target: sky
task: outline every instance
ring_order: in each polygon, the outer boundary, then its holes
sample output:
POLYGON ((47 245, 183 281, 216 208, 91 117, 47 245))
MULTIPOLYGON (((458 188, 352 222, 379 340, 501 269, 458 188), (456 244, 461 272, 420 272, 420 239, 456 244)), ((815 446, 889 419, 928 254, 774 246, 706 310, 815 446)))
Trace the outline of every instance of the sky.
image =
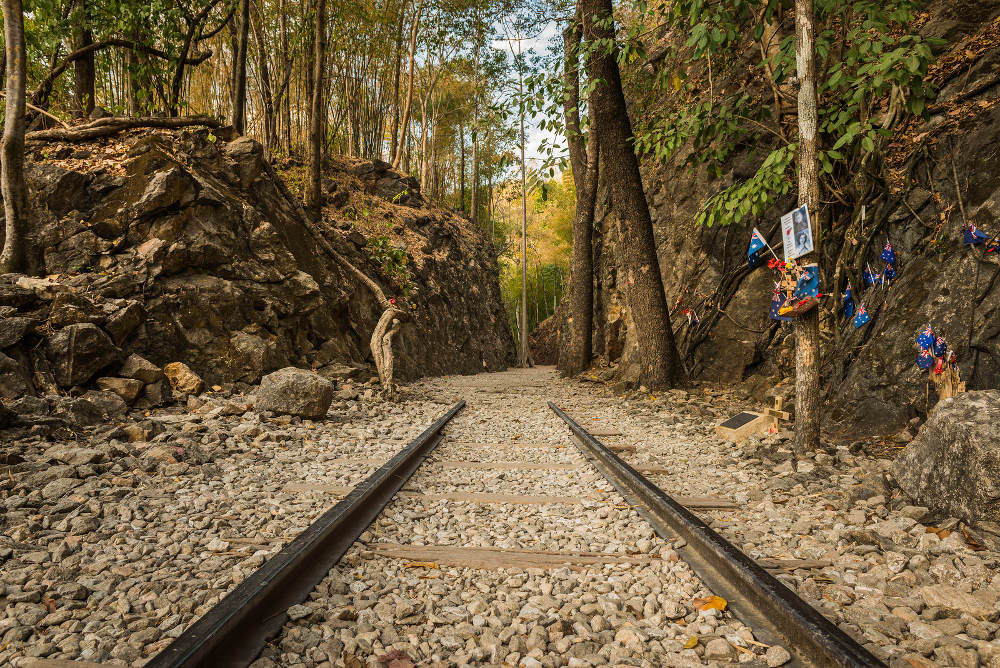
MULTIPOLYGON (((537 122, 539 119, 526 120, 525 132, 526 136, 525 147, 526 156, 529 167, 534 163, 540 163, 545 157, 541 150, 542 140, 547 138, 549 144, 555 143, 565 148, 565 138, 552 132, 540 129, 537 122)), ((544 54, 551 43, 560 38, 560 27, 557 21, 549 21, 538 34, 522 40, 522 48, 525 52, 531 50, 538 54, 544 54)), ((510 54, 510 45, 506 39, 498 39, 493 42, 492 47, 510 54)), ((503 26, 497 26, 497 32, 503 34, 503 26)), ((515 41, 513 47, 516 53, 517 45, 515 41)))

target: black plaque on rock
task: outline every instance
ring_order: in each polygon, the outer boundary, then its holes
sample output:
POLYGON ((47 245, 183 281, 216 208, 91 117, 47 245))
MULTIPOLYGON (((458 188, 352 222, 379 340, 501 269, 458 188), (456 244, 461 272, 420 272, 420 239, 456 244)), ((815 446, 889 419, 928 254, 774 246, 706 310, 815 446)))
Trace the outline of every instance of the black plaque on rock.
POLYGON ((725 428, 732 429, 736 429, 746 424, 759 417, 757 414, 745 412, 741 412, 722 423, 718 426, 725 428))

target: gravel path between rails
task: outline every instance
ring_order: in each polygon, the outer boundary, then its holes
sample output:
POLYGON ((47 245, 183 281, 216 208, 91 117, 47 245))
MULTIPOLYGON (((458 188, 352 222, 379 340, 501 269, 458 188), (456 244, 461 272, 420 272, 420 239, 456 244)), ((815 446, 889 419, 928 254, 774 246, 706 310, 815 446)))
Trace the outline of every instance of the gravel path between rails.
POLYGON ((435 379, 410 387, 410 392, 467 399, 468 405, 447 427, 445 440, 404 487, 427 493, 571 496, 579 502, 530 504, 445 501, 406 497, 395 499, 304 604, 291 611, 291 620, 254 666, 258 668, 277 666, 375 666, 389 664, 393 656, 404 665, 455 666, 475 665, 554 666, 634 665, 638 666, 695 665, 716 662, 754 662, 758 648, 750 628, 718 610, 695 611, 694 599, 712 595, 695 575, 570 444, 568 429, 546 406, 546 399, 567 402, 592 388, 562 381, 549 368, 461 378, 435 379), (505 567, 489 569, 385 557, 379 549, 384 544, 522 549, 602 554, 640 562, 542 569, 519 563, 516 555, 508 557, 505 567), (490 463, 531 465, 545 463, 563 466, 559 471, 490 468, 490 463), (479 462, 483 469, 448 466, 455 461, 479 462), (467 443, 493 443, 490 449, 467 443))
POLYGON ((649 478, 674 495, 715 495, 736 501, 737 510, 696 512, 755 559, 814 559, 830 565, 786 570, 778 576, 891 666, 1000 666, 997 617, 1000 609, 1000 535, 913 507, 883 480, 889 463, 846 447, 797 454, 784 433, 734 446, 715 437, 714 424, 743 408, 756 408, 727 391, 698 387, 655 395, 614 396, 601 384, 563 380, 546 368, 467 377, 429 379, 406 387, 403 402, 339 400, 322 423, 267 417, 247 406, 252 396, 203 395, 204 407, 131 414, 124 424, 80 430, 63 440, 35 431, 3 444, 21 460, 0 467, 0 665, 18 665, 25 656, 101 661, 114 665, 141 665, 338 499, 330 492, 289 487, 341 488, 356 485, 463 396, 471 402, 448 429, 448 437, 383 514, 294 617, 264 657, 275 665, 344 665, 344 653, 369 666, 398 649, 421 665, 691 665, 755 660, 734 646, 760 651, 743 625, 726 615, 694 613, 692 599, 709 593, 647 526, 576 453, 561 422, 544 405, 550 398, 607 444, 636 446, 622 458, 671 470, 649 478), (374 542, 612 553, 623 558, 651 555, 651 563, 556 569, 406 568, 406 561, 379 554, 374 542), (414 497, 411 492, 448 494, 455 492, 579 496, 580 503, 483 504, 414 497), (581 464, 579 470, 458 469, 449 461, 581 464), (501 449, 471 444, 520 444, 501 449), (696 634, 698 645, 682 648, 696 634))

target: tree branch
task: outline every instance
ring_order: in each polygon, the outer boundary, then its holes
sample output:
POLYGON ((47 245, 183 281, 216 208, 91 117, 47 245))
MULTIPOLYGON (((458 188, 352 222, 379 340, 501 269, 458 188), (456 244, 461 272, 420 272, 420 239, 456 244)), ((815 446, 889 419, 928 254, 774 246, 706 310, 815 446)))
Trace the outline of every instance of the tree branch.
MULTIPOLYGON (((31 99, 34 104, 41 104, 47 95, 52 83, 75 61, 97 51, 116 46, 140 52, 166 60, 170 60, 171 56, 167 52, 126 39, 116 38, 111 38, 84 46, 68 54, 59 65, 51 69, 47 75, 32 94, 31 99)), ((208 50, 190 58, 185 58, 185 64, 192 65, 198 65, 212 56, 212 51, 208 50)))

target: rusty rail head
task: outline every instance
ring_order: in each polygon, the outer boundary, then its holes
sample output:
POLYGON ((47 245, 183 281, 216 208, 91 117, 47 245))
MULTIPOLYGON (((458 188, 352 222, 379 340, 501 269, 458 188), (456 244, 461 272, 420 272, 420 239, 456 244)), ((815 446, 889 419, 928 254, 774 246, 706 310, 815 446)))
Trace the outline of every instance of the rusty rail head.
POLYGON ((441 440, 440 431, 466 405, 463 399, 317 520, 189 627, 181 635, 145 665, 149 668, 214 668, 245 667, 254 661, 268 640, 277 635, 287 619, 287 608, 304 600, 377 516, 441 440))
POLYGON ((821 667, 863 668, 884 667, 883 663, 749 557, 708 526, 705 522, 653 484, 585 430, 551 401, 548 406, 567 424, 577 440, 578 447, 614 486, 654 527, 660 536, 676 535, 688 543, 678 551, 707 586, 727 599, 733 612, 756 632, 761 632, 773 642, 781 642, 794 656, 792 665, 807 665, 821 667))

